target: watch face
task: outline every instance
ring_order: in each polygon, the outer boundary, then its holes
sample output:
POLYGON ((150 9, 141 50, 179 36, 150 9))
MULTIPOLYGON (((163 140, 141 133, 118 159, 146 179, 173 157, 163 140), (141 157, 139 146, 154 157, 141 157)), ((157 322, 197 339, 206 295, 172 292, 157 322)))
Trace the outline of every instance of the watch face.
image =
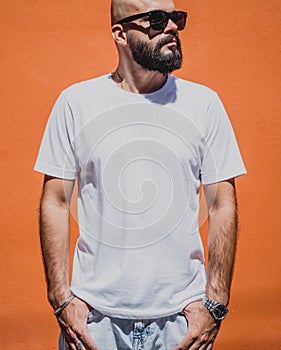
POLYGON ((214 310, 212 312, 215 318, 215 319, 219 320, 223 320, 226 316, 228 312, 227 308, 222 304, 221 304, 217 306, 216 306, 214 310))

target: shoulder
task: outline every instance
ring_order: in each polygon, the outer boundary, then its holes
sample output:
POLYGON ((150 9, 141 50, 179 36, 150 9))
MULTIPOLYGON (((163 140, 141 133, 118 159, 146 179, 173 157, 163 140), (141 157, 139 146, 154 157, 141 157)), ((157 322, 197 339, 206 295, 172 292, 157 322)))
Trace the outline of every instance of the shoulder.
POLYGON ((190 95, 190 97, 197 99, 195 100, 199 99, 202 101, 210 101, 214 99, 218 98, 217 92, 208 87, 204 85, 194 82, 173 76, 172 77, 176 85, 177 89, 177 90, 179 94, 190 95))
POLYGON ((87 80, 79 82, 76 83, 70 86, 63 90, 61 94, 68 100, 78 100, 82 97, 86 97, 92 95, 97 92, 100 91, 104 91, 105 88, 106 90, 106 86, 108 83, 108 74, 104 75, 87 80))

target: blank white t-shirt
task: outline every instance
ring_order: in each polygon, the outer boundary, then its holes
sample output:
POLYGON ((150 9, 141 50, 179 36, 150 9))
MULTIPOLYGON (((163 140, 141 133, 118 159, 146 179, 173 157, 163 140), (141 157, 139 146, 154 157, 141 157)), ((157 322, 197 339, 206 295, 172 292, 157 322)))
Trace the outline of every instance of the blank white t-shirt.
POLYGON ((38 172, 64 179, 78 179, 78 212, 79 234, 74 257, 72 288, 73 293, 104 314, 114 317, 137 319, 164 317, 180 311, 190 302, 201 299, 205 293, 206 279, 203 250, 198 224, 200 183, 210 184, 245 174, 245 170, 231 125, 224 108, 216 93, 206 87, 171 76, 160 90, 149 94, 137 94, 126 92, 115 85, 110 75, 106 75, 76 84, 63 91, 55 103, 46 128, 35 167, 38 172))

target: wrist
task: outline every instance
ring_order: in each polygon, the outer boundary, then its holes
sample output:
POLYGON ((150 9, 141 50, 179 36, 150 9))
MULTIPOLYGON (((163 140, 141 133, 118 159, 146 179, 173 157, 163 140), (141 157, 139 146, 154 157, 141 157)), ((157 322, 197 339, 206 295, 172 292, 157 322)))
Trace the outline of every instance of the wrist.
POLYGON ((49 290, 48 293, 48 298, 49 302, 53 308, 55 310, 60 307, 66 299, 70 296, 71 292, 69 287, 64 287, 66 288, 62 288, 54 290, 49 290))
POLYGON ((229 303, 229 291, 224 290, 220 288, 220 289, 216 287, 209 285, 208 284, 206 291, 206 296, 210 299, 217 302, 221 303, 227 306, 229 303))
POLYGON ((58 318, 60 317, 63 311, 71 302, 75 297, 75 295, 71 293, 68 297, 58 308, 54 310, 54 315, 58 318))

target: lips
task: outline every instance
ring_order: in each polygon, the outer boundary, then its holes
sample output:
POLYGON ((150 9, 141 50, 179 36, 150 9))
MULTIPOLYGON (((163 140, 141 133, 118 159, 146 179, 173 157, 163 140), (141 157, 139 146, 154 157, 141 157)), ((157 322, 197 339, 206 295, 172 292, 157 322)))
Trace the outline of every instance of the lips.
POLYGON ((163 38, 159 39, 158 43, 156 45, 155 50, 158 51, 162 49, 164 47, 169 48, 171 52, 172 51, 180 50, 180 41, 178 35, 166 34, 163 38))
POLYGON ((165 45, 170 46, 177 46, 178 44, 176 40, 171 40, 173 41, 170 41, 165 45))
POLYGON ((172 40, 174 41, 170 41, 163 45, 162 47, 165 47, 171 50, 176 50, 178 48, 178 44, 176 40, 172 40))
POLYGON ((167 38, 163 39, 161 43, 161 47, 164 46, 178 46, 178 41, 176 37, 172 36, 172 38, 167 38))

